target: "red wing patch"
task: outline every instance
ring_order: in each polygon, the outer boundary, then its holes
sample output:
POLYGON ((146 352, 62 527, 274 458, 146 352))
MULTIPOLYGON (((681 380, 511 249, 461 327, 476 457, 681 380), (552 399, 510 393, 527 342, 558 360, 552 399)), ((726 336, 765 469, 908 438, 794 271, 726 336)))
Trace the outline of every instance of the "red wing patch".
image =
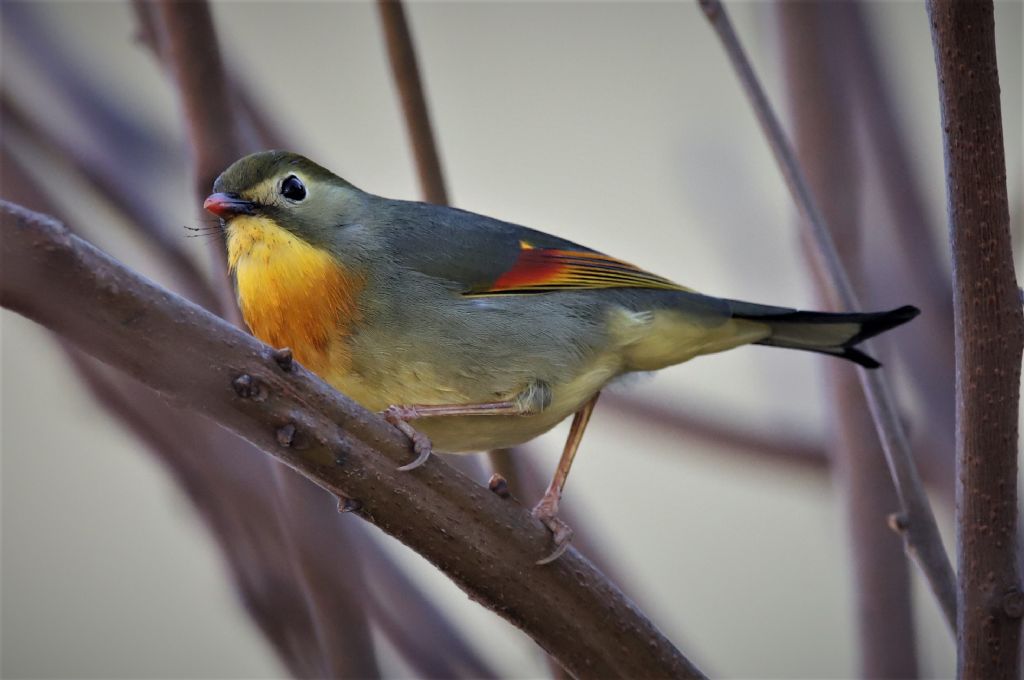
POLYGON ((503 274, 487 289, 470 291, 467 295, 474 296, 505 294, 519 294, 567 290, 622 288, 640 288, 670 290, 689 290, 664 278, 644 271, 628 263, 595 252, 537 248, 525 241, 521 241, 519 256, 513 266, 503 274))

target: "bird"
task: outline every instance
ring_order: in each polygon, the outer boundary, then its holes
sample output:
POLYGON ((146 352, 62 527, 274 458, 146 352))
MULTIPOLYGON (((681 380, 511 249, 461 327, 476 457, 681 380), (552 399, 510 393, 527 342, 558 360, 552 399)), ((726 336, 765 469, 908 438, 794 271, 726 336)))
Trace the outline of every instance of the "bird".
POLYGON ((299 154, 274 150, 254 153, 234 162, 218 176, 202 207, 219 218, 226 242, 228 267, 242 315, 252 334, 271 346, 291 349, 296 360, 363 407, 379 413, 408 437, 415 460, 399 469, 409 472, 423 464, 433 452, 466 453, 514 446, 535 438, 572 415, 571 429, 553 478, 532 513, 552 534, 553 550, 537 564, 553 562, 568 548, 574 531, 557 515, 568 474, 601 389, 624 374, 654 371, 701 356, 750 345, 803 350, 843 358, 871 370, 881 364, 857 347, 858 343, 913 319, 920 311, 911 305, 874 313, 835 313, 807 311, 708 296, 619 259, 550 234, 453 207, 387 198, 368 193, 299 154))

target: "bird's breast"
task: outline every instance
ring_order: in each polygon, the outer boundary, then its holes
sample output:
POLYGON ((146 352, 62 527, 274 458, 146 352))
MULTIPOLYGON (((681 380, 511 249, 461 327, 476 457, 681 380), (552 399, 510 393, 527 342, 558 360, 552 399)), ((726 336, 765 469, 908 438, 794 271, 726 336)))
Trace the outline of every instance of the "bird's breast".
POLYGON ((237 216, 228 224, 227 239, 229 268, 234 275, 239 304, 246 323, 257 337, 273 347, 291 347, 297 360, 321 376, 345 371, 350 360, 347 340, 358 315, 357 297, 363 286, 362 278, 352 273, 328 252, 309 244, 265 217, 255 216, 237 216))

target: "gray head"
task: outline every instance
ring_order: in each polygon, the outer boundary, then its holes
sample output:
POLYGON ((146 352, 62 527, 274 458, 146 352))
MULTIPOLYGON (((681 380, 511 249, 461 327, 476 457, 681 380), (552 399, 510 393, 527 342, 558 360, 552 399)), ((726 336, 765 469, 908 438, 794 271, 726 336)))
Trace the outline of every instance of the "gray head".
POLYGON ((318 245, 332 242, 332 234, 338 227, 350 222, 358 213, 363 193, 346 181, 301 155, 283 151, 263 151, 241 158, 225 170, 216 180, 213 187, 214 193, 204 201, 204 208, 221 218, 226 224, 239 215, 259 216, 267 219, 311 244, 318 245))

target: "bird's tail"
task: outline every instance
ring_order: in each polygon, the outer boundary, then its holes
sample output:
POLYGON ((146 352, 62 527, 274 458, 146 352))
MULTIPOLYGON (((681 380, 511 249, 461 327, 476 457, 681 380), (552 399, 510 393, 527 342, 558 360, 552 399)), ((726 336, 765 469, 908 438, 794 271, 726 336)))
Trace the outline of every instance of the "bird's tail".
POLYGON ((847 359, 867 368, 878 368, 881 364, 873 358, 855 347, 858 343, 909 321, 919 314, 919 309, 909 305, 885 312, 867 313, 832 313, 800 311, 729 300, 733 317, 768 324, 772 334, 754 344, 798 349, 822 353, 847 359))

